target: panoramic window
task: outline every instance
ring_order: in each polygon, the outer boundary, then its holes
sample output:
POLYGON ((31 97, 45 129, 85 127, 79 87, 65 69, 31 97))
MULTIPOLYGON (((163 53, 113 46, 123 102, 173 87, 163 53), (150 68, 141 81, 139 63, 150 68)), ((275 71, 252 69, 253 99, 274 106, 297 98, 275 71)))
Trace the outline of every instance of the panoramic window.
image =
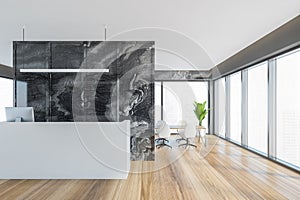
POLYGON ((4 108, 7 107, 12 107, 13 105, 13 80, 4 78, 0 78, 0 121, 4 121, 6 120, 4 108))
MULTIPOLYGON (((198 123, 193 111, 194 107, 193 105, 194 101, 201 102, 207 101, 208 97, 208 91, 206 82, 188 82, 180 81, 176 82, 172 81, 173 82, 163 82, 163 104, 164 114, 163 118, 167 123, 171 125, 178 124, 180 120, 185 120, 186 122, 191 123, 196 125, 198 123)), ((208 114, 203 122, 203 126, 208 127, 208 114)))
POLYGON ((300 166, 300 99, 300 81, 299 77, 300 73, 300 50, 289 53, 277 58, 277 124, 277 158, 297 166, 300 166))
POLYGON ((239 72, 234 74, 229 77, 230 79, 230 139, 234 141, 234 142, 241 143, 241 72, 239 72))
POLYGON ((181 88, 177 88, 177 84, 179 83, 171 82, 164 82, 163 85, 163 119, 169 124, 173 124, 171 125, 177 124, 177 123, 181 118, 182 120, 182 107, 181 102, 178 90, 181 88))
POLYGON ((248 146, 264 153, 267 153, 268 149, 268 63, 266 62, 248 70, 248 146))
POLYGON ((215 132, 220 136, 225 137, 225 118, 226 104, 225 85, 225 78, 221 78, 221 79, 215 81, 215 104, 214 108, 215 118, 215 132))
POLYGON ((215 134, 225 138, 226 126, 229 126, 229 139, 237 144, 241 144, 242 134, 242 114, 247 116, 246 122, 248 135, 248 148, 252 149, 264 155, 268 155, 269 145, 275 145, 274 152, 277 160, 299 169, 300 165, 300 92, 300 81, 299 77, 300 73, 300 49, 296 49, 273 59, 248 68, 244 73, 247 73, 247 93, 242 93, 242 72, 240 71, 231 75, 227 76, 228 84, 228 93, 226 89, 225 78, 218 79, 214 83, 214 112, 215 116, 214 121, 214 126, 215 134), (275 109, 271 111, 277 114, 275 124, 268 117, 268 109, 269 103, 275 102, 275 109), (242 113, 242 95, 246 95, 247 99, 247 113, 242 113), (276 127, 276 135, 272 139, 273 134, 269 132, 269 124, 276 127), (229 116, 228 125, 226 122, 226 114, 227 98, 229 101, 229 116), (272 88, 276 88, 275 91, 272 90, 269 97, 269 83, 272 88), (274 73, 269 74, 269 67, 275 68, 270 68, 274 73), (275 98, 272 96, 274 91, 275 98), (269 66, 268 61, 272 64, 269 66), (272 143, 276 140, 276 144, 272 143))
MULTIPOLYGON (((192 94, 190 95, 191 97, 194 96, 195 97, 194 101, 201 102, 202 104, 205 100, 207 102, 206 105, 206 110, 208 107, 208 86, 207 82, 188 82, 189 87, 192 89, 193 93, 193 95, 192 94)), ((207 128, 206 132, 207 131, 208 132, 208 116, 207 114, 204 120, 203 119, 202 125, 207 128)), ((195 119, 195 116, 192 117, 195 119)), ((185 99, 188 100, 188 99, 189 98, 185 99)), ((193 108, 194 110, 194 107, 193 108)))
POLYGON ((161 120, 161 82, 155 82, 155 87, 154 85, 155 91, 155 100, 154 98, 155 104, 155 123, 160 120, 161 120))

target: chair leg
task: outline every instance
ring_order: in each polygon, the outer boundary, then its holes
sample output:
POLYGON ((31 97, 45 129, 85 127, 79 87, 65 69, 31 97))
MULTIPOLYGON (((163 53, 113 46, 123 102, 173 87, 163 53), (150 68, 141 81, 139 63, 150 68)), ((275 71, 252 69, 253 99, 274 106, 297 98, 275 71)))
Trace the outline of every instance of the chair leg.
POLYGON ((187 141, 186 140, 185 138, 180 138, 175 140, 178 142, 179 142, 183 140, 187 141))
POLYGON ((186 149, 189 145, 190 146, 197 148, 197 146, 191 143, 190 142, 189 138, 187 138, 186 141, 186 143, 178 145, 179 147, 184 146, 185 146, 186 149))
POLYGON ((166 146, 172 149, 172 147, 164 142, 168 142, 170 141, 164 138, 158 138, 157 141, 162 141, 162 143, 157 144, 156 147, 157 148, 159 149, 160 147, 165 146, 166 146))
POLYGON ((166 146, 172 149, 172 147, 170 145, 163 143, 159 144, 157 144, 156 147, 157 148, 159 149, 160 148, 163 146, 166 146))
POLYGON ((164 138, 158 138, 154 140, 156 141, 155 142, 163 141, 164 142, 168 142, 170 141, 164 138))
POLYGON ((170 141, 164 138, 162 138, 163 141, 168 142, 170 141))

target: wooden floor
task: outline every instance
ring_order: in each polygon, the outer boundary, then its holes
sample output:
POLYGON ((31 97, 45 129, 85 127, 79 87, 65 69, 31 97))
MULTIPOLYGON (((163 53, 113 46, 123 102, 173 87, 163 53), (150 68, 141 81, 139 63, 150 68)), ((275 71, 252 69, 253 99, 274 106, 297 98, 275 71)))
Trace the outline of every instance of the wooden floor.
POLYGON ((0 199, 93 199, 128 199, 133 200, 138 199, 206 199, 204 200, 214 199, 300 199, 300 175, 261 157, 238 147, 232 144, 213 136, 209 136, 207 147, 203 147, 198 142, 198 149, 190 148, 186 150, 182 148, 178 148, 174 136, 171 140, 174 149, 164 148, 158 149, 156 153, 156 161, 150 161, 146 162, 136 161, 131 163, 131 172, 127 180, 0 180, 0 199))

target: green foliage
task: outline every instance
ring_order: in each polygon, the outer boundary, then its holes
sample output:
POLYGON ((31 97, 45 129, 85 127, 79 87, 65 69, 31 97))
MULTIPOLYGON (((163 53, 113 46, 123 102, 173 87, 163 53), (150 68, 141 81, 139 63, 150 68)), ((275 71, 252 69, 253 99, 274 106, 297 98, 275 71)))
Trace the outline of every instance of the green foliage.
POLYGON ((196 102, 195 100, 194 105, 194 112, 199 122, 199 126, 202 126, 202 122, 205 118, 208 113, 208 110, 204 107, 206 107, 206 103, 208 102, 204 101, 203 103, 196 102))

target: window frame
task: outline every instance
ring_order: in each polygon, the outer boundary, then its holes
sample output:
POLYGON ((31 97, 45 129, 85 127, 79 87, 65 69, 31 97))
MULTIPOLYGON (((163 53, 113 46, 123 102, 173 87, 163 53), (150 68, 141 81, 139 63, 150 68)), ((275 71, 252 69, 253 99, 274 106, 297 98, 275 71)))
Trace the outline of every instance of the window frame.
MULTIPOLYGON (((277 59, 287 56, 296 52, 300 51, 300 46, 296 47, 288 50, 274 56, 268 58, 244 68, 241 68, 235 71, 219 77, 213 80, 212 79, 214 86, 219 79, 225 78, 225 94, 226 98, 225 131, 225 137, 220 136, 217 132, 212 133, 220 138, 235 144, 252 152, 262 156, 268 159, 295 171, 300 172, 300 166, 296 166, 281 159, 277 158, 276 146, 277 142, 277 123, 276 125, 277 111, 276 109, 277 105, 277 59), (248 94, 248 70, 254 67, 258 67, 267 61, 268 73, 268 94, 267 92, 268 100, 268 134, 268 150, 266 154, 258 150, 248 146, 248 132, 244 130, 248 127, 248 113, 246 108, 242 105, 242 129, 241 136, 242 134, 241 144, 235 142, 230 139, 230 87, 230 76, 238 72, 241 72, 242 92, 242 100, 241 105, 244 101, 248 94)), ((215 94, 213 102, 217 103, 216 96, 215 94)), ((216 121, 217 116, 215 113, 213 120, 216 121)), ((248 102, 245 103, 248 105, 248 102)))

